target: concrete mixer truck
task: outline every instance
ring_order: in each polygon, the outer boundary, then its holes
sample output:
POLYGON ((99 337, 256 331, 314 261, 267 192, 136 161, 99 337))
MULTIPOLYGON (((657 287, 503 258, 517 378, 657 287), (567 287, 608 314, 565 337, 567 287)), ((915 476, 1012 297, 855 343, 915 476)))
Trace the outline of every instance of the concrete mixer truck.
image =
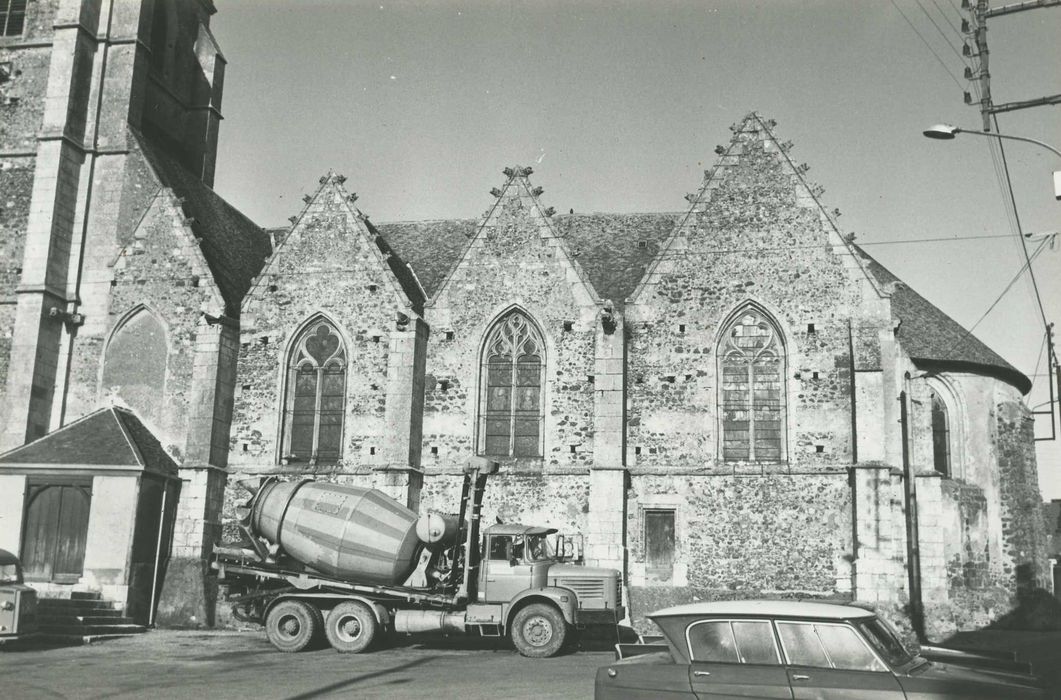
POLYGON ((212 567, 234 603, 233 612, 238 619, 263 625, 272 644, 282 652, 301 651, 322 634, 338 652, 362 653, 389 633, 410 634, 435 632, 496 637, 509 636, 519 653, 529 657, 550 657, 559 652, 572 631, 598 625, 616 626, 625 616, 618 570, 586 567, 565 562, 569 541, 559 537, 560 551, 554 544, 555 529, 515 524, 495 524, 480 531, 481 504, 488 476, 496 471, 498 464, 478 459, 466 469, 458 514, 427 513, 420 515, 377 490, 308 480, 287 482, 271 477, 254 484, 244 484, 253 495, 241 511, 242 543, 215 546, 212 567))

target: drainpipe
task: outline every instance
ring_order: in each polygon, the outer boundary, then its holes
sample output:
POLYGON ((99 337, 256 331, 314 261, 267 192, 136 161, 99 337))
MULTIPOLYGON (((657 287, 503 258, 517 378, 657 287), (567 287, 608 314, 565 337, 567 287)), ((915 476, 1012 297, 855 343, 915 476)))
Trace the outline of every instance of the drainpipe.
POLYGON ((904 380, 904 389, 900 394, 900 413, 902 456, 904 483, 908 583, 910 602, 910 616, 913 629, 920 643, 925 643, 924 613, 921 584, 921 574, 917 506, 916 479, 910 457, 909 390, 910 373, 906 373, 904 380))

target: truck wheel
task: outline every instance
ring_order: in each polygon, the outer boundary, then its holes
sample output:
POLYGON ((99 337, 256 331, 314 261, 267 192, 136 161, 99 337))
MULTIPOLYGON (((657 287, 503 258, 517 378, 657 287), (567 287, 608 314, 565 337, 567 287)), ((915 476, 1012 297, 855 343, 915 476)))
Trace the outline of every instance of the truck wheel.
POLYGON ((320 630, 321 612, 307 602, 298 600, 287 600, 277 603, 268 613, 264 622, 268 638, 277 649, 283 652, 297 652, 302 650, 314 640, 320 630))
POLYGON ((359 653, 368 648, 375 638, 378 628, 377 621, 373 611, 364 603, 353 601, 348 601, 339 604, 328 613, 325 622, 325 634, 331 646, 341 653, 359 653))
POLYGON ((561 613, 553 606, 541 603, 533 603, 519 610, 514 617, 511 628, 511 637, 514 645, 521 655, 528 657, 539 658, 551 657, 557 654, 563 646, 567 633, 567 626, 561 613))

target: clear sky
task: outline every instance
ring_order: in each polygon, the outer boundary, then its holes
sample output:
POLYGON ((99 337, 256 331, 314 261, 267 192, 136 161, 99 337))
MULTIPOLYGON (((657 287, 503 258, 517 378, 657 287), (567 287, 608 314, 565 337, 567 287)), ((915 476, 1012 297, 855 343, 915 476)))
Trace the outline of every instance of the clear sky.
MULTIPOLYGON (((892 271, 967 328, 974 326, 1026 263, 988 139, 968 134, 949 142, 926 140, 920 132, 937 121, 980 129, 979 110, 963 103, 962 92, 973 87, 963 76, 960 0, 693 0, 468 2, 341 2, 337 0, 220 0, 212 26, 228 62, 216 183, 216 190, 262 226, 283 226, 328 169, 344 173, 361 209, 378 221, 478 217, 493 201, 488 190, 503 183, 506 165, 532 165, 546 205, 578 212, 679 211, 730 135, 728 127, 753 109, 778 122, 777 137, 795 142, 792 157, 811 166, 807 178, 825 187, 824 204, 843 212, 838 224, 892 271)), ((990 67, 995 104, 1061 93, 1061 8, 1038 9, 989 20, 990 67)), ((1048 401, 1042 323, 1029 276, 1025 273, 975 329, 975 334, 1036 382, 1028 405, 1048 401)), ((1051 177, 1061 158, 1035 146, 1005 142, 1020 220, 1025 233, 1061 230, 1061 203, 1053 199, 1051 177)), ((1038 139, 1061 149, 1061 107, 1042 107, 998 115, 1001 132, 1038 139)), ((1061 240, 1056 251, 1044 250, 1033 265, 1048 322, 1061 319, 1061 240)), ((1039 442, 1039 469, 1044 498, 1061 498, 1061 442, 1039 442)), ((1048 417, 1036 421, 1039 433, 1049 433, 1048 417)))

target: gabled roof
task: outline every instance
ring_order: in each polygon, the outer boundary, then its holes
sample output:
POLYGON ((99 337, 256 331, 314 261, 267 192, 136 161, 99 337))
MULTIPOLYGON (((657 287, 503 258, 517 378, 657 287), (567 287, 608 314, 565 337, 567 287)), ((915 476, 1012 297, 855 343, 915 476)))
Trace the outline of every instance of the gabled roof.
POLYGON ((502 169, 507 180, 501 187, 490 190, 496 200, 476 227, 473 233, 461 248, 455 263, 442 279, 432 298, 436 298, 443 292, 452 276, 473 253, 479 243, 485 244, 485 248, 495 251, 520 249, 526 241, 525 236, 529 233, 531 238, 553 249, 559 262, 577 277, 581 283, 580 288, 590 303, 599 304, 601 300, 581 265, 573 256, 570 247, 559 233, 552 220, 555 210, 551 207, 543 207, 540 200, 544 188, 531 186, 530 178, 534 168, 516 165, 502 169), (518 211, 529 226, 511 226, 504 222, 518 211))
POLYGON ((129 409, 113 406, 98 410, 26 444, 0 455, 0 464, 37 464, 115 466, 137 466, 154 471, 170 474, 176 474, 177 465, 154 436, 129 409))
MULTIPOLYGON (((578 261, 601 299, 610 299, 619 309, 635 287, 663 241, 674 227, 678 213, 640 213, 628 214, 594 213, 561 215, 551 217, 557 234, 563 237, 573 259, 578 261)), ((433 296, 439 289, 446 275, 451 271, 480 224, 474 219, 381 223, 376 228, 412 267, 428 295, 433 296)))
POLYGON ((870 272, 882 286, 891 291, 891 317, 900 322, 896 334, 903 349, 916 362, 922 365, 960 369, 983 370, 1012 384, 1025 394, 1031 389, 1031 380, 950 317, 912 289, 857 245, 850 244, 864 260, 870 272))
POLYGON ((231 315, 238 316, 241 302, 272 250, 269 234, 224 200, 192 173, 186 169, 161 146, 142 134, 132 130, 141 149, 162 185, 172 190, 183 202, 184 213, 192 218, 191 227, 196 236, 201 239, 200 248, 231 315))
POLYGON ((275 242, 275 253, 261 271, 261 278, 268 276, 283 256, 283 249, 291 240, 292 234, 298 231, 303 220, 327 190, 340 198, 344 206, 357 222, 352 226, 354 234, 374 245, 380 260, 386 263, 393 276, 392 281, 396 292, 403 295, 405 300, 417 314, 422 314, 426 294, 411 267, 390 244, 369 220, 353 203, 357 197, 345 190, 346 176, 330 171, 319 179, 319 186, 313 194, 304 198, 305 204, 299 214, 292 218, 292 226, 285 229, 267 229, 266 234, 275 242))

